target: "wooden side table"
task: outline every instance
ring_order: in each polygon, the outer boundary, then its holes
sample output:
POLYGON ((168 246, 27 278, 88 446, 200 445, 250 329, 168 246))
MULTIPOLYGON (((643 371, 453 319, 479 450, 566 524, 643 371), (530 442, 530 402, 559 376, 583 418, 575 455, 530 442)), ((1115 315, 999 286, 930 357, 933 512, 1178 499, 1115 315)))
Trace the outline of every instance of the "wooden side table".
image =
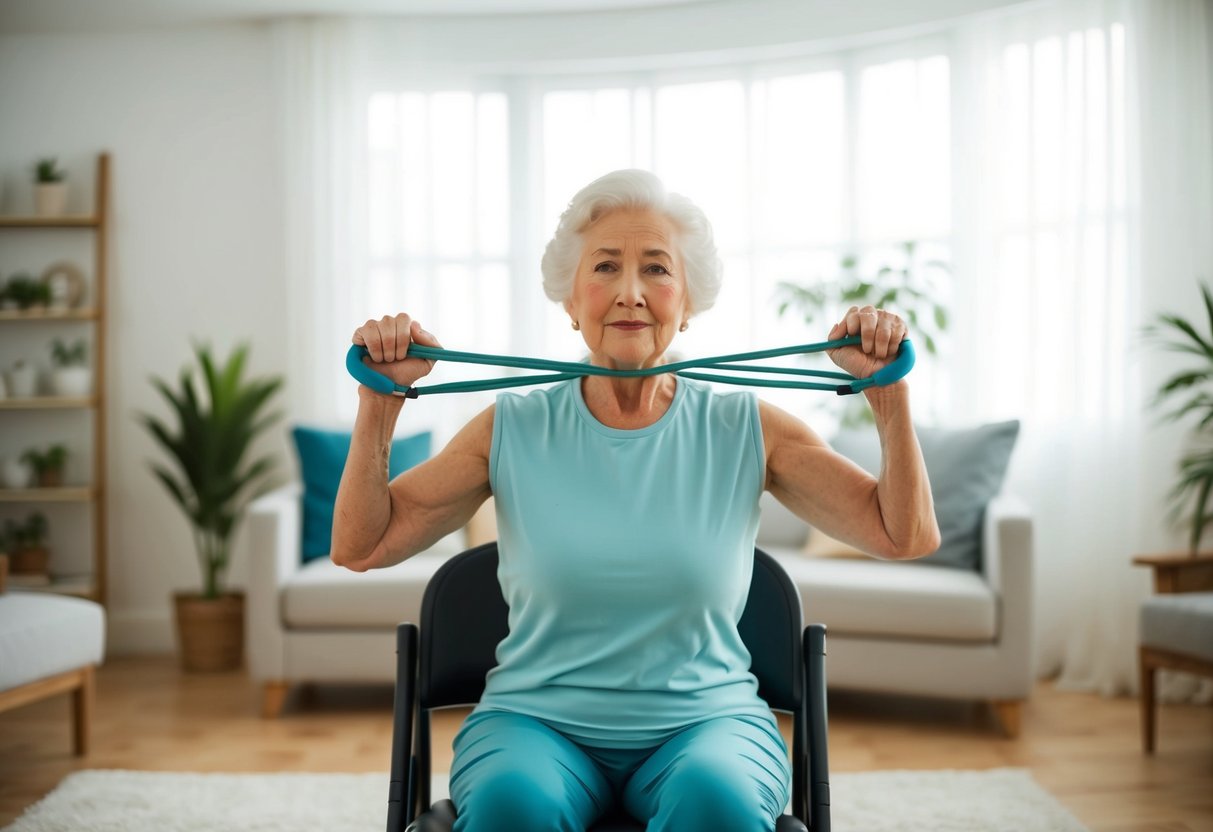
MULTIPOLYGON (((1203 675, 1213 675, 1213 667, 1206 659, 1139 644, 1139 666, 1141 690, 1141 713, 1142 745, 1144 753, 1151 754, 1155 751, 1156 722, 1155 693, 1155 672, 1162 668, 1203 675)), ((1170 594, 1213 590, 1213 553, 1191 555, 1187 553, 1169 553, 1134 557, 1134 565, 1147 566, 1153 570, 1155 594, 1170 594)))
POLYGON ((1154 577, 1154 591, 1159 594, 1213 590, 1213 553, 1204 553, 1193 556, 1186 553, 1166 553, 1134 557, 1132 562, 1136 565, 1152 567, 1154 577))

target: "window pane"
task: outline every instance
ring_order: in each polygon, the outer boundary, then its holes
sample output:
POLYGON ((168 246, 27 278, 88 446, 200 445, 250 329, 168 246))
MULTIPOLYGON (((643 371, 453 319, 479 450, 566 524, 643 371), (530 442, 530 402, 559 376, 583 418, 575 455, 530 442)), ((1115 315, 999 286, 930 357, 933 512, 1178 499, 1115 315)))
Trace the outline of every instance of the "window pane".
POLYGON ((605 89, 593 91, 562 91, 545 94, 543 101, 543 129, 545 201, 542 230, 549 235, 555 228, 560 215, 576 192, 593 180, 614 170, 633 167, 632 94, 625 89, 605 89))
POLYGON ((474 161, 474 98, 470 93, 446 92, 432 95, 430 105, 431 121, 429 125, 432 167, 435 185, 431 190, 431 202, 433 214, 433 242, 437 255, 451 257, 465 257, 470 253, 472 238, 473 202, 472 173, 474 161))
POLYGON ((860 75, 856 204, 859 233, 863 239, 913 239, 946 234, 950 224, 950 138, 948 62, 942 55, 920 60, 903 60, 865 68, 860 75))
POLYGON ((772 79, 768 84, 765 97, 765 145, 758 154, 760 202, 757 208, 756 232, 760 242, 777 246, 831 243, 842 239, 845 233, 845 167, 847 163, 845 117, 844 82, 840 71, 772 79))
POLYGON ((723 250, 738 250, 748 245, 748 165, 746 139, 747 124, 744 89, 738 80, 661 87, 656 93, 655 170, 670 190, 688 196, 704 210, 713 226, 718 246, 723 250))
POLYGON ((477 212, 476 217, 477 241, 480 255, 488 257, 506 257, 509 246, 509 171, 508 113, 506 95, 498 93, 480 95, 477 102, 477 129, 476 144, 477 212))

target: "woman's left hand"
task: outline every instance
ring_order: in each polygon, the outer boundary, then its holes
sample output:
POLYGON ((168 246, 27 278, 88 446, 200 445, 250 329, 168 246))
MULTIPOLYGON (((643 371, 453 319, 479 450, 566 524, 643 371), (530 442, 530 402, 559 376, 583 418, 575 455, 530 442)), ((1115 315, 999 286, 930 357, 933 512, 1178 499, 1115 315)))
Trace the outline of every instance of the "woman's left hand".
POLYGON ((858 334, 862 339, 859 345, 842 347, 828 351, 829 356, 841 369, 857 378, 866 378, 893 361, 896 357, 902 340, 906 337, 907 327, 898 315, 870 306, 860 307, 852 306, 841 321, 834 325, 827 337, 832 340, 858 334))

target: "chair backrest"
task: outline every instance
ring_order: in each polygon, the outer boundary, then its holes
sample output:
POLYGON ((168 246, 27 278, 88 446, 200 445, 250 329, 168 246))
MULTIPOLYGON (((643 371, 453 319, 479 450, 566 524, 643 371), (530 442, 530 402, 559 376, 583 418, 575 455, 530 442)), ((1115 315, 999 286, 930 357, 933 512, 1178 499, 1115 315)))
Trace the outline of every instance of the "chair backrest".
MULTIPOLYGON (((474 704, 483 694, 486 673, 496 665, 496 647, 508 632, 508 610, 497 579, 498 547, 493 541, 450 558, 432 577, 423 596, 419 645, 418 704, 422 709, 474 704)), ((802 619, 799 591, 781 566, 768 554, 756 548, 751 588, 738 630, 752 657, 752 671, 758 680, 760 696, 775 710, 795 711, 801 705, 803 684, 802 619)))

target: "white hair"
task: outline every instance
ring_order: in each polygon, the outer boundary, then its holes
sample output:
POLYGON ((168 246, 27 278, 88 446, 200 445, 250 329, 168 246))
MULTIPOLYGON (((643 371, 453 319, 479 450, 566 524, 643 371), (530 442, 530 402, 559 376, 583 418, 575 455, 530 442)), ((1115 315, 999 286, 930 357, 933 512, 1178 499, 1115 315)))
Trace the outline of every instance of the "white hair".
POLYGON ((612 172, 595 180, 578 191, 560 217, 555 233, 546 248, 541 263, 544 291, 551 300, 562 304, 571 294, 583 244, 581 234, 591 224, 609 212, 620 209, 650 209, 667 217, 681 232, 680 247, 691 311, 698 314, 713 306, 721 285, 722 267, 715 244, 711 225, 703 211, 685 196, 667 191, 658 177, 648 171, 632 169, 612 172))

